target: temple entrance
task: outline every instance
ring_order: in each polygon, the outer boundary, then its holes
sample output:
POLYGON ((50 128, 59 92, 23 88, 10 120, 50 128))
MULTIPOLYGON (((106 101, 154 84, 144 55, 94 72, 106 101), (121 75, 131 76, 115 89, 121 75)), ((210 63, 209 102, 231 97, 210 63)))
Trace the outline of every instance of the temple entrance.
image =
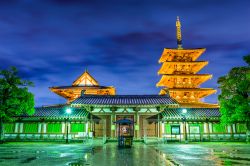
POLYGON ((89 130, 93 132, 93 137, 98 138, 96 139, 101 140, 102 138, 102 142, 105 144, 107 142, 107 138, 110 134, 110 133, 106 131, 110 131, 110 127, 109 129, 110 123, 107 122, 106 117, 108 116, 100 116, 99 115, 100 119, 92 119, 92 123, 91 121, 89 130))
MULTIPOLYGON (((125 124, 122 125, 120 131, 117 125, 116 127, 116 135, 118 138, 119 132, 121 133, 125 133, 124 134, 131 130, 132 130, 134 131, 134 115, 116 115, 116 121, 122 120, 124 119, 131 120, 129 121, 133 122, 133 125, 130 126, 125 124)), ((133 137, 134 135, 134 134, 133 132, 133 137)))
POLYGON ((134 135, 134 122, 129 119, 122 119, 120 120, 119 120, 115 122, 117 126, 116 129, 117 127, 118 132, 117 137, 118 135, 118 146, 121 147, 131 147, 132 145, 132 143, 134 135))

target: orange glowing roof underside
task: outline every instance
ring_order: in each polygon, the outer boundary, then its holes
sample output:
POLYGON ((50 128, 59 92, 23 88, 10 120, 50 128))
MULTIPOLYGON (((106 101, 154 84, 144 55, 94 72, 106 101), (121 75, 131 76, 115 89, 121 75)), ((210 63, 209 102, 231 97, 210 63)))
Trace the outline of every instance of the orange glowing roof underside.
POLYGON ((116 91, 114 87, 110 86, 99 86, 99 83, 87 72, 89 71, 86 71, 73 82, 72 86, 64 86, 50 87, 49 89, 53 92, 63 97, 69 101, 67 102, 70 102, 81 96, 82 93, 86 94, 101 95, 115 95, 116 93, 116 91))
POLYGON ((205 52, 206 48, 188 49, 183 49, 182 45, 181 24, 179 19, 177 18, 176 24, 177 30, 177 40, 178 48, 174 49, 165 48, 158 62, 163 64, 158 72, 162 77, 156 85, 164 88, 160 92, 160 94, 164 94, 169 93, 169 95, 178 101, 182 106, 191 107, 208 107, 214 108, 219 106, 216 104, 211 104, 202 102, 201 99, 214 93, 216 93, 216 90, 211 88, 200 88, 199 86, 207 80, 212 78, 212 74, 197 74, 202 68, 208 64, 208 61, 195 61, 205 52))

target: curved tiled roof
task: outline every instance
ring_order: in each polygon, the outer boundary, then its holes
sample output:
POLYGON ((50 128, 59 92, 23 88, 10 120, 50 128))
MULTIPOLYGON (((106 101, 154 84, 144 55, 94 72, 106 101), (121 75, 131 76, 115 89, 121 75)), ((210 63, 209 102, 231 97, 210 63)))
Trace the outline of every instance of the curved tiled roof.
POLYGON ((66 118, 68 117, 73 118, 80 117, 84 117, 88 116, 89 112, 86 110, 82 108, 74 108, 70 107, 70 105, 65 104, 63 105, 58 105, 48 106, 36 107, 35 109, 35 113, 32 115, 23 115, 20 117, 28 117, 26 118, 34 117, 38 117, 55 118, 66 118), (69 117, 67 113, 66 115, 66 109, 69 108, 69 106, 72 111, 70 115, 69 117))
MULTIPOLYGON (((187 108, 187 113, 185 115, 186 119, 209 119, 213 118, 217 119, 219 118, 221 114, 220 113, 219 108, 187 108)), ((182 113, 182 108, 169 108, 162 112, 162 115, 164 119, 180 119, 184 117, 182 113)))
POLYGON ((76 105, 174 105, 178 106, 178 103, 173 99, 167 95, 161 96, 163 95, 83 95, 75 100, 71 103, 73 106, 76 105))

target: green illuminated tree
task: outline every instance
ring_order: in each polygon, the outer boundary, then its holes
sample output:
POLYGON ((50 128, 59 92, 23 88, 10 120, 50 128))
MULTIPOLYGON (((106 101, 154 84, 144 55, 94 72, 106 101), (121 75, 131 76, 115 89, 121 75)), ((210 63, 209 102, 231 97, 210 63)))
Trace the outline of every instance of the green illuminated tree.
POLYGON ((218 82, 220 86, 218 87, 221 89, 221 93, 218 98, 220 103, 220 111, 222 115, 221 118, 221 122, 224 124, 229 125, 234 123, 241 122, 245 123, 247 128, 247 140, 249 143, 250 135, 250 95, 250 55, 248 55, 244 57, 244 59, 247 64, 247 66, 240 67, 236 67, 232 68, 228 74, 219 78, 218 82))
POLYGON ((13 67, 8 70, 0 70, 0 143, 2 143, 4 139, 4 122, 13 121, 14 119, 13 117, 18 115, 25 114, 33 114, 34 112, 34 98, 33 94, 28 91, 28 87, 33 85, 33 83, 29 81, 23 80, 17 75, 18 73, 16 68, 14 67, 13 67))

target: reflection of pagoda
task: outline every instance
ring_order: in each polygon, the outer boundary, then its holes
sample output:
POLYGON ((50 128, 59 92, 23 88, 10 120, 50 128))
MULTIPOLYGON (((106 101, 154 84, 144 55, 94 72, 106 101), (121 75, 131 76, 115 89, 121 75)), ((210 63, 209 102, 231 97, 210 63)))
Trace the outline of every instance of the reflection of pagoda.
POLYGON ((162 76, 161 80, 157 84, 157 86, 165 87, 168 89, 162 89, 160 93, 161 94, 169 93, 171 97, 175 98, 182 106, 187 107, 217 107, 217 105, 202 102, 201 99, 212 94, 216 92, 216 90, 211 88, 200 88, 201 84, 209 79, 213 76, 209 74, 197 74, 202 68, 208 64, 208 61, 196 61, 199 56, 205 51, 205 48, 189 49, 183 49, 182 47, 181 24, 178 17, 176 23, 177 31, 177 39, 178 49, 169 49, 165 48, 159 61, 159 63, 164 63, 158 72, 162 76))
POLYGON ((65 98, 70 102, 81 96, 82 91, 84 90, 84 94, 97 95, 115 95, 115 88, 111 86, 99 86, 99 83, 91 76, 87 70, 84 73, 73 82, 72 86, 63 86, 51 87, 50 90, 55 93, 65 98))

